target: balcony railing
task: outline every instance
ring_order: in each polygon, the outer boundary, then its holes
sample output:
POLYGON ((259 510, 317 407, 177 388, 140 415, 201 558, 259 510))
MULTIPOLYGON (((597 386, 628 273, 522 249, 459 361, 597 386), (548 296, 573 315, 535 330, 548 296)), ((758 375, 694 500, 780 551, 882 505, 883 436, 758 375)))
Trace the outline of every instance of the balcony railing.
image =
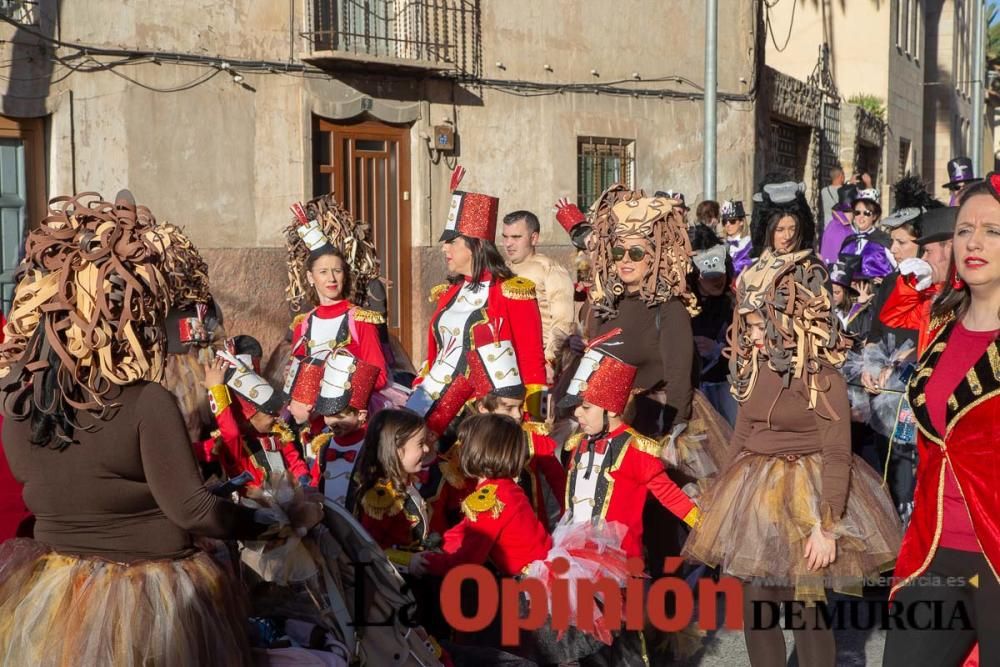
POLYGON ((480 0, 307 0, 307 30, 304 34, 309 52, 302 58, 319 66, 332 66, 350 63, 365 67, 382 66, 444 71, 476 76, 481 75, 480 0))

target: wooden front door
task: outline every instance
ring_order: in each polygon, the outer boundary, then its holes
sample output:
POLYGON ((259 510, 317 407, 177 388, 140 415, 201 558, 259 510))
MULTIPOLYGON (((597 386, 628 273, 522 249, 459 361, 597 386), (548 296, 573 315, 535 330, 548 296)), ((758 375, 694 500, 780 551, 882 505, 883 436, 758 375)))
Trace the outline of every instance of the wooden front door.
POLYGON ((330 193, 358 220, 369 224, 381 264, 381 274, 386 281, 388 296, 388 329, 409 353, 410 333, 410 194, 409 127, 392 125, 372 120, 338 123, 317 119, 314 125, 314 197, 330 193))

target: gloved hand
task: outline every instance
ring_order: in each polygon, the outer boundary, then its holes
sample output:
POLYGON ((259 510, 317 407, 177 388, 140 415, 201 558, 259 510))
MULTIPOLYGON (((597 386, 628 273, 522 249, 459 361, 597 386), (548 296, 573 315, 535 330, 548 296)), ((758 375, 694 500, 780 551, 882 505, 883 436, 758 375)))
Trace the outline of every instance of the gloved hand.
POLYGON ((901 275, 906 276, 913 275, 916 281, 915 287, 918 291, 922 291, 928 288, 932 285, 932 268, 930 264, 924 260, 919 258, 908 258, 900 262, 898 269, 901 275))

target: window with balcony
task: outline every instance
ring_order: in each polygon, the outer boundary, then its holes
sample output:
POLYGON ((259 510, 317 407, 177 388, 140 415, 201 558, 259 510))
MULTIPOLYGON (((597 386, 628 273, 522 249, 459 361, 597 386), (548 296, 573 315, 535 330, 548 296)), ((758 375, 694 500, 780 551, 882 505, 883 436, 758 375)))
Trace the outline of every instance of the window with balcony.
POLYGON ((321 67, 342 67, 345 63, 365 68, 380 67, 448 71, 479 75, 481 68, 480 0, 307 0, 307 29, 303 36, 306 40, 307 52, 302 59, 321 67))
POLYGON ((622 183, 630 189, 634 187, 634 141, 629 139, 589 137, 579 137, 577 142, 578 178, 578 189, 577 204, 583 210, 587 210, 605 189, 617 183, 622 183))

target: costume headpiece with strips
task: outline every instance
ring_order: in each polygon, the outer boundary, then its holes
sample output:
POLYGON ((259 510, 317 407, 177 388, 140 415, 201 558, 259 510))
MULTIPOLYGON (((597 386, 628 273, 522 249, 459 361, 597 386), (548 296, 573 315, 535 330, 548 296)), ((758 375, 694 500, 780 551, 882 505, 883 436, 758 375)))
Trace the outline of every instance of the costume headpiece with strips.
POLYGON ((631 397, 637 368, 620 360, 609 352, 608 348, 624 342, 608 342, 621 334, 621 328, 615 328, 605 334, 594 339, 590 342, 568 387, 566 395, 560 400, 559 407, 564 408, 574 407, 584 401, 619 415, 623 413, 631 397))
POLYGON ((380 265, 376 249, 370 238, 370 228, 368 224, 353 219, 350 213, 337 202, 331 193, 308 201, 292 205, 293 221, 285 230, 289 284, 286 290, 286 297, 294 311, 299 311, 305 301, 315 302, 315 292, 306 279, 306 264, 311 253, 322 251, 327 245, 335 248, 343 254, 350 270, 352 291, 343 297, 360 306, 367 306, 369 281, 378 278, 380 265))
POLYGON ((817 385, 816 379, 823 365, 838 367, 844 362, 849 343, 833 310, 826 266, 810 250, 781 254, 766 250, 759 260, 741 274, 737 292, 737 314, 728 332, 731 385, 732 394, 740 402, 746 401, 752 393, 762 362, 780 375, 787 387, 793 378, 803 380, 810 393, 810 407, 815 409, 817 397, 825 389, 817 385), (764 355, 752 343, 745 316, 756 311, 765 322, 764 355))
POLYGON ((659 197, 647 197, 643 191, 632 191, 620 183, 606 190, 594 204, 588 216, 592 230, 587 243, 594 260, 594 281, 590 296, 597 314, 605 319, 617 315, 616 302, 627 291, 615 269, 612 252, 617 242, 629 239, 646 239, 652 248, 652 267, 648 275, 642 277, 638 294, 645 304, 650 306, 665 302, 672 298, 678 298, 693 315, 698 312, 697 299, 688 289, 687 274, 692 270, 691 249, 686 223, 676 201, 659 197))
POLYGON ((439 240, 443 242, 452 240, 460 236, 475 238, 491 242, 495 242, 498 213, 499 199, 493 196, 479 193, 463 191, 457 189, 466 172, 462 166, 456 166, 451 177, 450 188, 452 195, 445 228, 439 240))
POLYGON ((511 338, 507 333, 501 334, 503 319, 481 323, 473 327, 472 334, 474 348, 468 352, 469 377, 475 387, 475 398, 482 398, 491 393, 502 397, 520 399, 524 398, 526 390, 518 368, 517 361, 511 338))

